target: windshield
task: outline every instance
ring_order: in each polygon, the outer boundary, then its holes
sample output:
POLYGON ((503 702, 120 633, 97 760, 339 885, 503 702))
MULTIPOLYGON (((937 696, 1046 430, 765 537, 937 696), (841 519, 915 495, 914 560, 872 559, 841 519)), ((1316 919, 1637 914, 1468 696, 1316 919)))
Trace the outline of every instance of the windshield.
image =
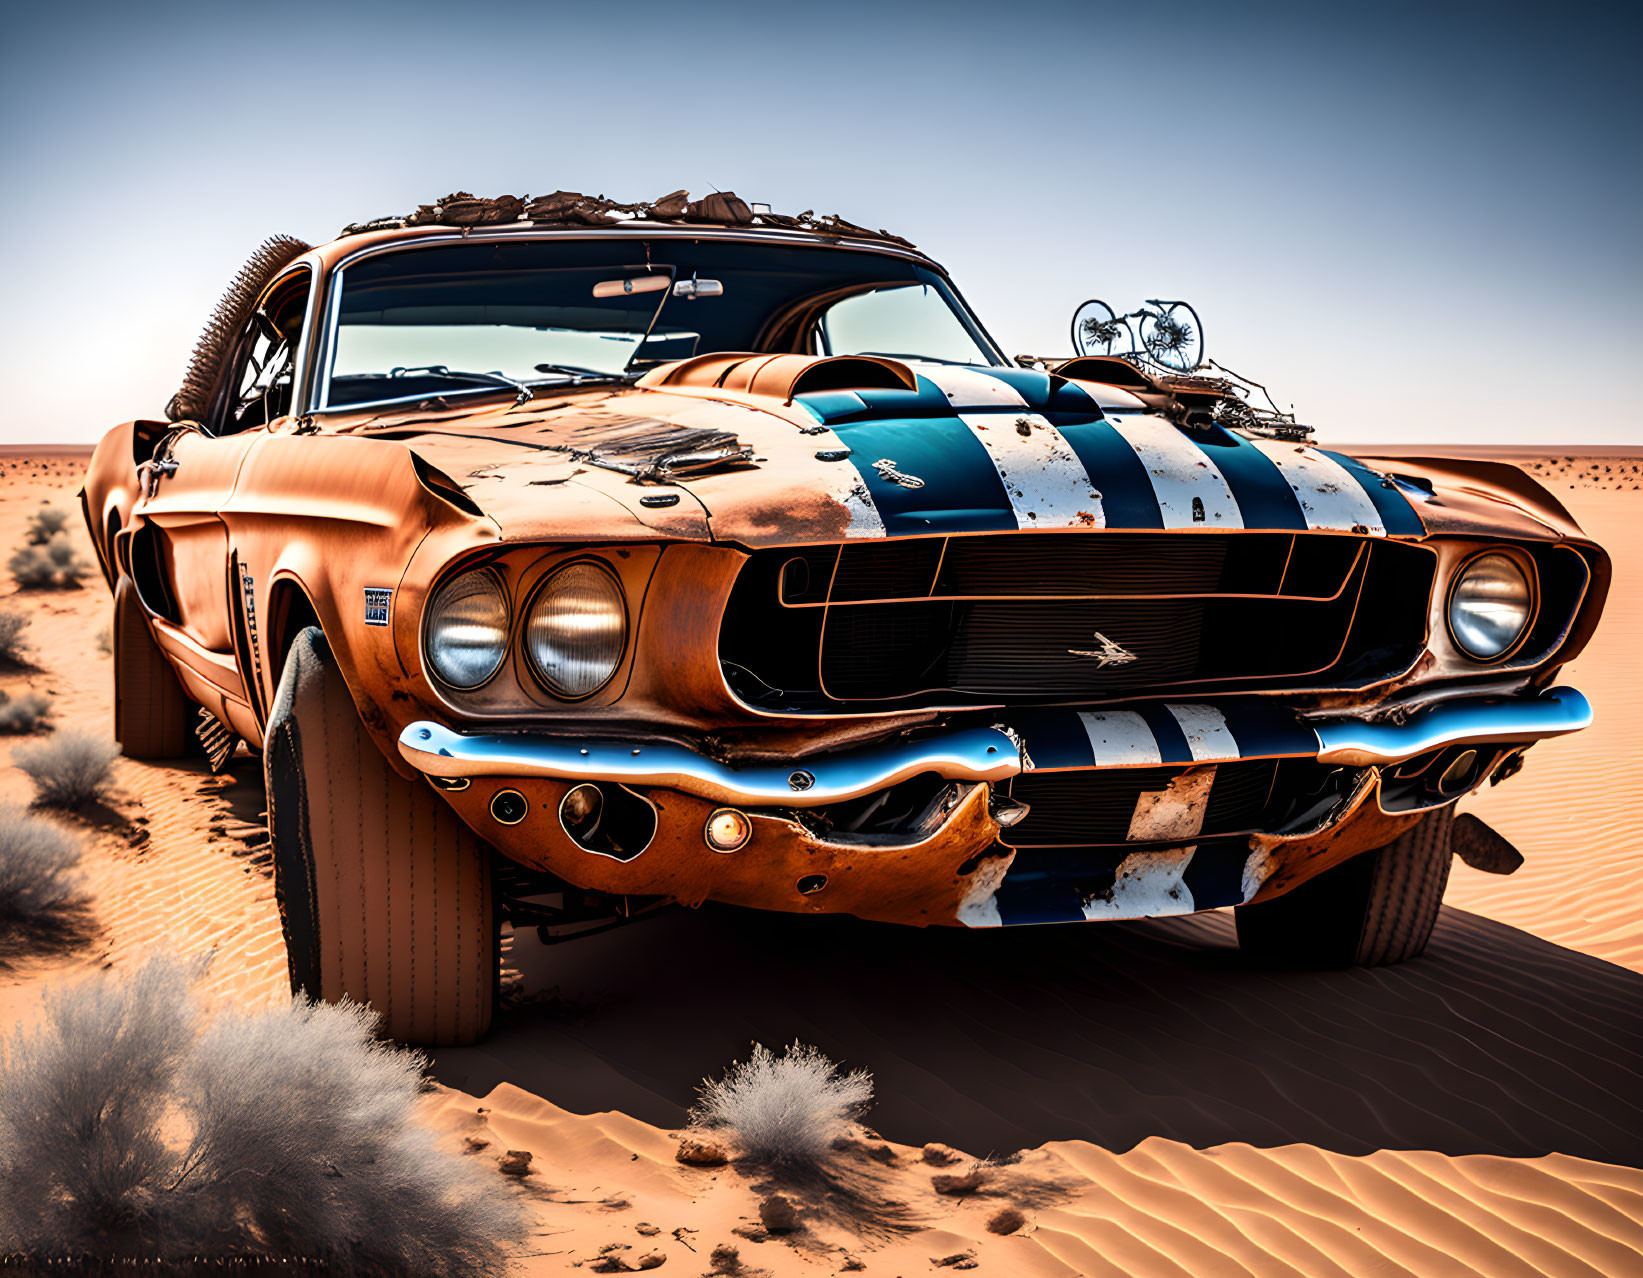
POLYGON ((511 382, 548 384, 636 375, 662 363, 718 352, 873 354, 992 366, 1003 361, 941 275, 902 257, 822 246, 625 236, 604 239, 465 242, 399 250, 370 257, 344 268, 322 382, 322 407, 334 408, 439 394, 484 393, 511 382))

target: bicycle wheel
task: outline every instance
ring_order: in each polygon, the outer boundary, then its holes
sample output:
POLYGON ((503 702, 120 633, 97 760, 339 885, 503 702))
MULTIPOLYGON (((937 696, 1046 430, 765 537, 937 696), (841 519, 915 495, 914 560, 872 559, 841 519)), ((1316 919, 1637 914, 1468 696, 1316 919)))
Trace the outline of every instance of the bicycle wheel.
POLYGON ((1082 356, 1101 356, 1127 353, 1134 348, 1134 337, 1125 319, 1121 318, 1103 301, 1092 299, 1081 304, 1075 312, 1072 323, 1072 342, 1075 353, 1082 356))
POLYGON ((1140 335, 1147 357, 1172 372, 1189 373, 1202 366, 1204 350, 1202 326, 1196 313, 1186 302, 1173 302, 1160 313, 1147 313, 1140 323, 1140 335))

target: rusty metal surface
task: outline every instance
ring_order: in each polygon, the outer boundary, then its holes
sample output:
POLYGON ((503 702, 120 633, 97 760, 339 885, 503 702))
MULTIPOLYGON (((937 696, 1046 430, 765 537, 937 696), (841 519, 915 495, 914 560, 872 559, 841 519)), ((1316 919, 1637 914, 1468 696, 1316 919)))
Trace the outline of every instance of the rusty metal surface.
MULTIPOLYGON (((732 586, 750 551, 906 538, 906 510, 943 512, 940 468, 898 447, 853 455, 849 422, 807 405, 805 395, 903 396, 927 413, 933 386, 949 419, 963 423, 983 465, 997 465, 1060 428, 1032 407, 965 423, 979 371, 913 368, 905 360, 746 352, 714 355, 657 369, 633 386, 544 389, 523 405, 510 394, 285 418, 222 440, 189 433, 163 443, 176 471, 137 473, 173 427, 150 420, 116 426, 95 449, 84 485, 88 522, 112 577, 157 554, 178 585, 175 617, 153 626, 193 696, 255 747, 295 625, 311 616, 324 628, 369 733, 397 769, 410 774, 394 742, 418 718, 474 728, 527 719, 682 743, 717 758, 772 761, 885 740, 946 718, 937 708, 896 709, 819 718, 756 710, 731 694, 718 660, 718 630, 732 586), (421 665, 420 616, 432 589, 455 566, 494 564, 518 601, 555 565, 580 554, 601 559, 621 581, 633 624, 617 677, 585 702, 556 703, 513 664, 480 695, 460 696, 438 686, 421 665), (386 599, 386 624, 368 622, 370 598, 386 599), (1028 430, 988 448, 986 429, 1028 430)), ((676 817, 639 860, 596 865, 523 831, 499 837, 476 785, 450 803, 508 854, 594 888, 925 922, 952 922, 963 908, 984 913, 988 882, 1009 862, 978 786, 938 834, 896 851, 824 844, 802 826, 767 814, 754 817, 769 858, 717 858, 699 845, 703 801, 665 792, 676 817), (826 890, 794 896, 804 873, 826 874, 826 890)), ((1403 457, 1366 462, 1419 518, 1419 533, 1326 528, 1342 534, 1396 537, 1434 547, 1444 568, 1471 547, 1499 543, 1578 549, 1593 568, 1576 617, 1554 651, 1530 664, 1470 667, 1436 642, 1408 674, 1374 688, 1294 697, 1301 712, 1359 713, 1401 700, 1440 697, 1460 679, 1509 691, 1546 683, 1591 635, 1608 585, 1607 560, 1554 498, 1520 471, 1494 463, 1403 457)), ((556 198, 527 205, 446 201, 431 224, 369 228, 308 253, 322 293, 336 264, 364 247, 453 237, 452 225, 481 236, 587 225, 588 203, 556 198)), ((1075 393, 1154 447, 1154 471, 1167 471, 1184 394, 1083 361, 1044 383, 1048 394, 1075 393)), ((1263 896, 1398 832, 1410 819, 1359 804, 1341 826, 1301 840, 1273 841, 1263 896)), ((1029 526, 1038 489, 1019 481, 993 518, 1036 537, 1097 535, 1115 525, 1125 495, 1106 474, 1079 473, 1088 484, 1088 516, 1059 529, 1029 526)), ((1140 819, 1136 838, 1186 838, 1204 797, 1187 782, 1140 819)), ((1169 535, 1196 536, 1216 500, 1195 473, 1169 535)), ((772 220, 772 234, 854 235, 847 223, 772 220)), ((1314 449, 1287 462, 1298 474, 1329 475, 1314 449)), ((532 805, 556 804, 562 785, 530 780, 532 805)), ((1015 394, 1015 385, 994 369, 982 394, 1015 394)), ((760 233, 731 215, 704 222, 760 233)), ((1196 740, 1213 772, 1213 732, 1196 740)))

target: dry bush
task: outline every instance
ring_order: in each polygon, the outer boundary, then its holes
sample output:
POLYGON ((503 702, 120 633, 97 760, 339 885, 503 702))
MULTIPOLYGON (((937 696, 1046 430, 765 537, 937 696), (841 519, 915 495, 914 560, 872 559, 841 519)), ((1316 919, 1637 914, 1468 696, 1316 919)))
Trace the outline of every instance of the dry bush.
POLYGON ((47 726, 53 707, 49 698, 33 692, 27 692, 14 699, 0 691, 0 734, 28 734, 47 726))
POLYGON ((86 733, 58 733, 39 744, 18 749, 13 753, 12 762, 30 777, 36 788, 35 803, 73 810, 82 808, 102 798, 112 780, 111 765, 120 752, 114 742, 86 733))
POLYGON ((83 1262, 306 1261, 333 1273, 500 1275, 506 1264, 504 1244, 523 1238, 521 1208, 491 1169, 438 1147, 433 1133, 416 1121, 423 1057, 371 1038, 375 1015, 360 1006, 294 1002, 250 1014, 223 1013, 204 1024, 191 990, 201 968, 161 958, 122 982, 106 975, 72 989, 47 993, 43 1023, 32 1033, 14 1031, 0 1060, 0 1253, 83 1262))
POLYGON ((69 518, 69 512, 43 504, 30 517, 27 523, 28 542, 32 545, 47 545, 58 533, 65 533, 69 518))
POLYGON ((8 804, 0 804, 0 919, 12 921, 40 921, 79 897, 79 885, 74 871, 82 855, 79 839, 52 823, 8 804))
POLYGON ((25 651, 27 646, 23 636, 30 623, 28 615, 18 611, 5 610, 0 612, 0 662, 14 666, 26 665, 25 651))
POLYGON ((874 1093, 871 1075, 863 1068, 841 1075, 839 1067, 817 1048, 795 1042, 779 1058, 757 1042, 748 1061, 733 1063, 721 1080, 704 1080, 689 1118, 694 1126, 730 1131, 743 1152, 757 1161, 775 1165, 800 1166, 821 1163, 833 1143, 870 1104, 874 1093))
POLYGON ((79 557, 67 532, 56 532, 43 544, 26 545, 15 550, 8 561, 8 569, 21 588, 45 589, 54 588, 78 588, 90 570, 89 565, 79 557))

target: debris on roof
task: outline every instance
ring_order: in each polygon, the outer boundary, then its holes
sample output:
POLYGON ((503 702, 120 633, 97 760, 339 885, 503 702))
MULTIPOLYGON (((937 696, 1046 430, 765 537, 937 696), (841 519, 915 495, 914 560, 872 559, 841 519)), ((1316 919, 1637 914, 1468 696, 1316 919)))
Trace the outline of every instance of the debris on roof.
POLYGON ((763 206, 750 205, 732 192, 715 192, 693 201, 686 190, 676 190, 649 202, 627 203, 565 190, 533 198, 508 195, 484 198, 457 191, 408 215, 385 217, 344 227, 343 236, 410 226, 437 225, 459 227, 493 226, 527 222, 540 225, 611 226, 634 220, 749 226, 770 226, 838 237, 876 240, 911 248, 911 242, 883 230, 874 231, 834 215, 818 215, 809 209, 795 217, 773 213, 763 206))

